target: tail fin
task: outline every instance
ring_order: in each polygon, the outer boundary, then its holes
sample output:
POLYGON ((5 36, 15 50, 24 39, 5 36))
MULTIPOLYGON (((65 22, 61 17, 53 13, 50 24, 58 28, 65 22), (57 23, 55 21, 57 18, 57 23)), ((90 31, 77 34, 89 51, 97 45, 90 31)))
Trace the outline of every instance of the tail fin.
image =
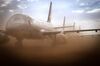
POLYGON ((47 22, 51 22, 51 18, 52 6, 52 2, 50 2, 50 4, 48 16, 47 22))

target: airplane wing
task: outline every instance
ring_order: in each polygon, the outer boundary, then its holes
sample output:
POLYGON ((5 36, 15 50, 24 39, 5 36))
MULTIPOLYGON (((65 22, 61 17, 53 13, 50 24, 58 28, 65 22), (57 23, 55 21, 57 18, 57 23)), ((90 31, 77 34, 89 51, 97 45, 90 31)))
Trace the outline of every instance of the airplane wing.
POLYGON ((61 27, 54 27, 54 29, 59 29, 64 28, 62 29, 67 28, 75 28, 75 23, 74 21, 73 25, 69 26, 65 26, 66 18, 64 15, 63 24, 61 27))
POLYGON ((66 18, 64 15, 63 26, 59 27, 55 27, 54 29, 59 29, 63 28, 63 29, 58 31, 58 30, 51 31, 47 31, 41 32, 45 35, 55 35, 61 33, 65 34, 66 33, 71 33, 74 32, 72 33, 76 32, 76 33, 89 31, 96 31, 94 32, 100 31, 100 29, 79 29, 67 30, 63 30, 66 28, 70 28, 71 27, 75 28, 75 21, 74 24, 71 26, 65 26, 65 22, 66 18))
MULTIPOLYGON (((76 33, 89 31, 93 31, 97 32, 100 31, 100 29, 83 29, 81 30, 65 30, 63 31, 64 35, 66 33, 71 33, 74 32, 72 33, 76 32, 76 33)), ((46 32, 41 32, 45 35, 49 35, 58 34, 62 32, 60 31, 44 31, 46 32)))
POLYGON ((63 26, 65 27, 62 26, 60 27, 54 27, 54 29, 56 29, 67 28, 74 27, 72 26, 63 26))

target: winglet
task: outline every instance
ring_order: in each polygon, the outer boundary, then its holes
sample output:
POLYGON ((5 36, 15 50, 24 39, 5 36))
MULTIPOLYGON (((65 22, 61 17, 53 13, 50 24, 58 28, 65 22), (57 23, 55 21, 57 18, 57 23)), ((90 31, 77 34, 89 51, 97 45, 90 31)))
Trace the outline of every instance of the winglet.
POLYGON ((75 29, 75 21, 73 24, 73 29, 75 29))
POLYGON ((81 26, 79 26, 79 30, 81 30, 81 26))
POLYGON ((52 6, 52 2, 50 2, 50 4, 48 16, 47 22, 51 22, 51 18, 52 6))
POLYGON ((66 18, 64 15, 63 23, 63 27, 61 33, 64 33, 65 24, 66 18))
POLYGON ((63 30, 65 26, 66 17, 64 15, 63 24, 63 30))

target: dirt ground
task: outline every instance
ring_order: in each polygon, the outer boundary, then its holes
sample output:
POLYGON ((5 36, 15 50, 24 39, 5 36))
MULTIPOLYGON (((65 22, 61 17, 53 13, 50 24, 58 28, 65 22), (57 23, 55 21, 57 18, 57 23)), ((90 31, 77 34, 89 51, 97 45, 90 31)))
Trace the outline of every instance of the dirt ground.
POLYGON ((62 66, 65 65, 63 66, 69 65, 73 66, 78 65, 83 66, 81 65, 86 65, 90 64, 91 65, 99 63, 100 57, 99 50, 100 44, 99 46, 100 42, 100 36, 98 35, 88 36, 84 36, 76 34, 68 34, 64 35, 57 35, 57 37, 55 38, 57 38, 55 43, 53 43, 54 41, 49 38, 41 39, 37 40, 29 39, 24 39, 23 41, 23 45, 20 47, 16 46, 16 40, 17 42, 16 38, 9 36, 9 41, 5 43, 0 45, 0 64, 6 65, 21 66, 28 66, 32 65, 32 66, 36 65, 40 66, 44 65, 42 66, 49 66, 53 65, 56 66, 54 65, 60 66, 58 65, 62 66))

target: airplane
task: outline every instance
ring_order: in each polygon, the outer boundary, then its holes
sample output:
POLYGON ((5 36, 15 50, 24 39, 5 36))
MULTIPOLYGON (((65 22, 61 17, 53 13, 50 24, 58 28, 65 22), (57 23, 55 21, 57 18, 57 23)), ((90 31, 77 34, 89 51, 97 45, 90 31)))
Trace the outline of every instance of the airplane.
POLYGON ((78 32, 76 33, 87 31, 97 31, 95 32, 100 31, 100 29, 92 29, 78 30, 73 29, 75 30, 64 30, 66 28, 73 27, 74 28, 75 27, 75 23, 71 26, 65 26, 65 21, 66 17, 64 17, 63 23, 62 27, 53 27, 51 23, 51 18, 52 6, 52 2, 50 2, 49 12, 47 21, 40 21, 33 19, 29 16, 22 14, 15 14, 10 17, 7 22, 5 26, 5 31, 4 32, 8 35, 10 35, 16 37, 16 38, 18 41, 17 40, 16 44, 20 44, 21 47, 22 45, 23 39, 42 39, 47 37, 52 38, 55 42, 56 40, 56 35, 61 33, 62 34, 63 34, 71 32, 78 32), (59 31, 56 29, 60 29, 58 28, 63 29, 59 31))

